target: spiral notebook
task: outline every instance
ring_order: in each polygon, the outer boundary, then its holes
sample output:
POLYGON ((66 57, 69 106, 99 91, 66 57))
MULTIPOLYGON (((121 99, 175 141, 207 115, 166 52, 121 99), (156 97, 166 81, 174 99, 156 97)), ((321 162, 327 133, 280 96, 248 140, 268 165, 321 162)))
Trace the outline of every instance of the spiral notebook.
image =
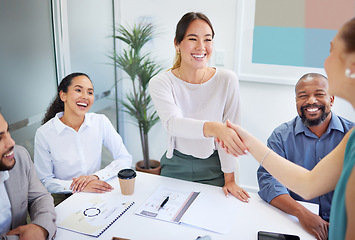
MULTIPOLYGON (((123 215, 135 202, 129 201, 125 202, 121 199, 112 196, 108 193, 103 194, 96 194, 86 195, 85 200, 75 199, 78 201, 71 201, 69 206, 66 201, 64 201, 56 207, 57 219, 57 223, 58 227, 64 229, 86 235, 98 237, 123 215)), ((78 197, 77 195, 72 197, 78 197)))

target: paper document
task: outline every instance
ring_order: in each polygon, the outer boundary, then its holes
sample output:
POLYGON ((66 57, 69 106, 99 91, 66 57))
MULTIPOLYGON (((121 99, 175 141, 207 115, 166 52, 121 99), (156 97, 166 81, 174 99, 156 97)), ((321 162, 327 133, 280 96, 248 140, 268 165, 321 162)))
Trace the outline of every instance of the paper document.
POLYGON ((141 207, 135 212, 136 214, 148 217, 171 222, 179 223, 181 218, 195 199, 198 196, 199 192, 189 192, 176 189, 172 189, 164 187, 159 187, 152 195, 149 199, 147 199, 141 207), (162 204, 167 197, 170 199, 161 207, 162 204))
POLYGON ((57 217, 57 223, 58 227, 83 234, 98 237, 131 207, 135 202, 124 202, 119 199, 105 196, 107 194, 91 194, 89 199, 84 202, 78 201, 73 203, 69 206, 67 206, 65 201, 60 204, 56 207, 57 217), (68 209, 73 209, 69 211, 68 209))
POLYGON ((221 189, 221 194, 216 193, 214 194, 207 194, 202 191, 189 209, 184 215, 180 221, 181 223, 192 226, 222 234, 228 234, 236 221, 241 216, 237 214, 230 214, 233 213, 238 213, 240 208, 242 204, 238 199, 233 196, 227 198, 221 189))
POLYGON ((317 215, 319 215, 319 205, 314 203, 312 203, 301 201, 296 201, 305 207, 306 208, 313 213, 317 215))
POLYGON ((235 201, 240 201, 235 198, 226 198, 221 189, 221 194, 216 194, 212 195, 201 192, 194 192, 170 188, 161 186, 145 201, 143 205, 139 207, 135 213, 139 215, 165 221, 188 225, 223 234, 228 233, 237 216, 230 214, 236 208, 239 206, 235 201), (164 201, 169 196, 168 202, 162 207, 160 207, 164 201))

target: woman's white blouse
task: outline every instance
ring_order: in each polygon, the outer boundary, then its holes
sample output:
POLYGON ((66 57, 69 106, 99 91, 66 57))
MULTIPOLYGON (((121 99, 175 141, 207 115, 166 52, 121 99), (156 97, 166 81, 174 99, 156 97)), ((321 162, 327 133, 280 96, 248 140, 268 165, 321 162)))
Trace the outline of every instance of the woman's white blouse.
POLYGON ((222 171, 226 173, 234 172, 236 165, 236 158, 231 155, 227 154, 215 143, 214 138, 206 138, 203 133, 203 126, 205 122, 210 121, 226 122, 227 119, 234 123, 240 123, 239 81, 235 73, 228 70, 216 69, 216 72, 210 80, 202 84, 190 84, 178 78, 170 71, 159 74, 152 78, 149 83, 149 90, 156 110, 168 134, 169 139, 166 157, 171 158, 175 149, 185 154, 203 159, 208 158, 217 148, 221 162, 222 171))
POLYGON ((122 139, 106 116, 101 114, 89 113, 85 114, 85 119, 78 132, 62 123, 59 118, 63 116, 63 112, 61 112, 38 129, 35 136, 34 164, 39 178, 50 193, 71 193, 69 188, 73 178, 82 175, 90 175, 94 174, 98 176, 100 180, 106 180, 115 176, 122 168, 131 168, 132 162, 132 158, 123 143, 122 139), (112 155, 114 160, 106 167, 100 170, 101 166, 101 161, 102 145, 108 148, 112 155))

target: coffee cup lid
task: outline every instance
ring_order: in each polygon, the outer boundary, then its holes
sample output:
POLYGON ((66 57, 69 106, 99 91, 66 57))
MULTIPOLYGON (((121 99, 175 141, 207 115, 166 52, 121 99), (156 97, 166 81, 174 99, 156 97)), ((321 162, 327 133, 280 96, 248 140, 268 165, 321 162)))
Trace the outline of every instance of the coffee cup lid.
POLYGON ((136 177, 136 172, 132 169, 123 169, 119 171, 117 175, 118 178, 123 179, 131 179, 136 177))

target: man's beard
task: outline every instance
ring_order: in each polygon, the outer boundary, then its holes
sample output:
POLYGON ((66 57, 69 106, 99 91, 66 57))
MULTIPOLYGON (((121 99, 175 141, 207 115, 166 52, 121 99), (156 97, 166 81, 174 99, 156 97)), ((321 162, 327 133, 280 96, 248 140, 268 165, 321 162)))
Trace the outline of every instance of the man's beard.
MULTIPOLYGON (((14 166, 16 162, 16 161, 14 158, 13 161, 14 161, 12 165, 10 166, 4 164, 2 160, 2 158, 5 156, 1 156, 0 163, 0 171, 6 171, 11 170, 14 166)), ((11 148, 8 152, 12 150, 13 150, 13 146, 12 149, 11 148)))
POLYGON ((6 171, 11 170, 14 166, 16 162, 15 158, 14 160, 14 164, 10 166, 3 164, 2 160, 1 162, 0 160, 0 171, 6 171))
POLYGON ((302 106, 300 110, 301 110, 301 116, 300 116, 304 125, 308 127, 317 126, 323 123, 327 117, 329 115, 330 111, 329 112, 325 112, 325 106, 323 105, 312 105, 308 104, 310 105, 302 106), (305 108, 312 108, 310 107, 319 108, 322 112, 322 113, 320 117, 316 119, 312 119, 312 120, 307 118, 305 114, 305 108))

